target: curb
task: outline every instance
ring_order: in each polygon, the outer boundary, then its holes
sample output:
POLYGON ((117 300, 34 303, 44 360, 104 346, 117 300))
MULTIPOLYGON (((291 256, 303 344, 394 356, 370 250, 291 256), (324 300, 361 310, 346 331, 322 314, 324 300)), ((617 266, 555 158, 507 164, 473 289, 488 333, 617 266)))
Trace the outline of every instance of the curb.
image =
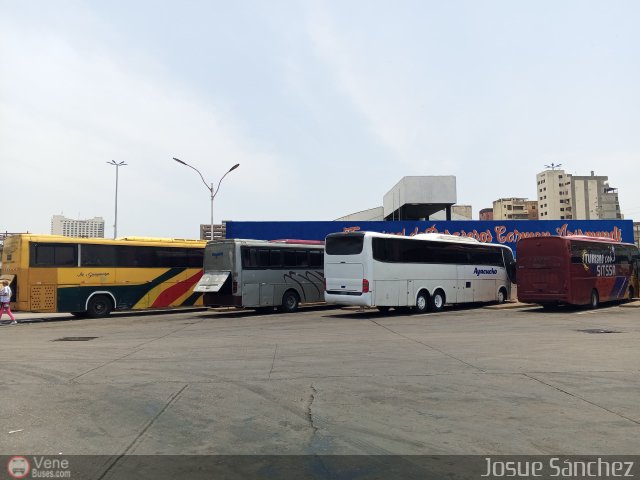
POLYGON ((620 304, 620 307, 625 308, 640 308, 640 300, 636 300, 629 302, 620 304))

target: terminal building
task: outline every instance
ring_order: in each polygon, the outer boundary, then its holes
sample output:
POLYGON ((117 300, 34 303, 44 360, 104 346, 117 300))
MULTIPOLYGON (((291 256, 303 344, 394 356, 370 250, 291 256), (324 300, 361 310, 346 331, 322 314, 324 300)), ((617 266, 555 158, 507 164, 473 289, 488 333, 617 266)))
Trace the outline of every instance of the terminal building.
POLYGON ((384 221, 429 220, 472 220, 472 207, 468 205, 455 205, 457 200, 456 181, 456 176, 405 176, 383 196, 383 205, 362 211, 348 214, 335 220, 340 221, 384 221))

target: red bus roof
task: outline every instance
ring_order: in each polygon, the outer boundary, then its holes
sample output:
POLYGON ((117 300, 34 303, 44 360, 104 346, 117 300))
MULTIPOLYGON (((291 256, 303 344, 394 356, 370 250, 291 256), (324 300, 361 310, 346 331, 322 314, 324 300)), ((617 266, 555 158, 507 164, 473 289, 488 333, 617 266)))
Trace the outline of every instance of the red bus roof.
POLYGON ((289 239, 278 239, 274 240, 270 240, 270 242, 278 243, 297 244, 318 245, 324 245, 324 241, 314 240, 289 239))

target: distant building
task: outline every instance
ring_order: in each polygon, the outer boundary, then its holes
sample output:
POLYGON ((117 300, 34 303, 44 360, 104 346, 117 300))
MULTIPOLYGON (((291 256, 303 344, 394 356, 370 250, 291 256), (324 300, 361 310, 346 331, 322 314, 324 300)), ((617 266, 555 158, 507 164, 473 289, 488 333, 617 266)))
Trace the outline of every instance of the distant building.
POLYGON ((226 238, 226 223, 224 220, 222 224, 213 224, 213 237, 211 234, 211 224, 200 224, 200 240, 222 239, 226 238))
POLYGON ((538 202, 526 199, 527 198, 517 198, 505 198, 494 201, 492 210, 493 220, 534 220, 538 219, 538 202))
POLYGON ((608 176, 595 176, 593 170, 590 176, 571 176, 571 193, 573 218, 582 220, 599 219, 622 219, 623 217, 620 211, 620 207, 617 188, 608 187, 608 176))
POLYGON ((457 217, 472 220, 472 205, 454 205, 451 207, 452 213, 452 219, 457 217))
POLYGON ((493 208, 484 208, 479 211, 479 220, 484 221, 489 221, 493 220, 493 208))
POLYGON ((573 219, 578 220, 607 219, 622 219, 619 202, 617 189, 609 186, 607 176, 596 176, 592 170, 591 176, 578 176, 567 174, 564 170, 552 168, 537 174, 537 191, 539 207, 539 218, 543 220, 573 219))
POLYGON ((61 215, 53 215, 51 222, 51 234, 72 237, 99 238, 104 238, 104 231, 105 223, 103 217, 95 217, 92 219, 79 220, 67 218, 61 215))

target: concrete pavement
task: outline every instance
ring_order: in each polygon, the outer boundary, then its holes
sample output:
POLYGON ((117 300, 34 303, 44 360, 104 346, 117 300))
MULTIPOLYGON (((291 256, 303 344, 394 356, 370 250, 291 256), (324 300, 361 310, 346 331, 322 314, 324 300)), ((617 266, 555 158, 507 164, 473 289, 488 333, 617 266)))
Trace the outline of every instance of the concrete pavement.
POLYGON ((0 391, 0 453, 87 454, 118 455, 167 454, 369 454, 417 455, 462 454, 633 454, 640 451, 640 387, 638 380, 640 328, 637 311, 613 305, 596 310, 566 309, 550 312, 534 307, 507 309, 465 308, 424 315, 381 314, 373 311, 310 309, 292 315, 205 311, 142 315, 118 314, 110 319, 80 320, 60 314, 44 322, 42 316, 20 319, 29 323, 0 327, 0 391))

